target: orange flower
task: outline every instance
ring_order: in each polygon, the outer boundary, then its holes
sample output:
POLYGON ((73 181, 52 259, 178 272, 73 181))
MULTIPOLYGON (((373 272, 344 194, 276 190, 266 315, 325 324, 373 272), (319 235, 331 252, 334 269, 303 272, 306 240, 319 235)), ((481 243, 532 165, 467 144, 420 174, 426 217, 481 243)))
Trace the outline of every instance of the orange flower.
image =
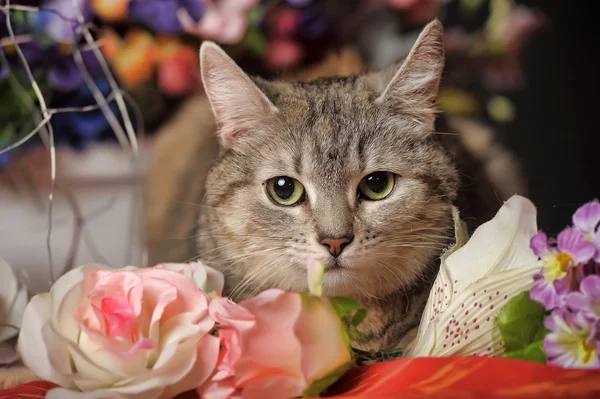
POLYGON ((120 80, 128 87, 132 88, 140 85, 151 79, 153 75, 158 57, 158 50, 153 38, 149 33, 139 30, 135 30, 129 32, 125 38, 125 43, 118 55, 113 61, 113 66, 120 80))
POLYGON ((129 0, 92 0, 91 4, 96 14, 102 19, 109 22, 113 22, 125 19, 128 10, 129 0))

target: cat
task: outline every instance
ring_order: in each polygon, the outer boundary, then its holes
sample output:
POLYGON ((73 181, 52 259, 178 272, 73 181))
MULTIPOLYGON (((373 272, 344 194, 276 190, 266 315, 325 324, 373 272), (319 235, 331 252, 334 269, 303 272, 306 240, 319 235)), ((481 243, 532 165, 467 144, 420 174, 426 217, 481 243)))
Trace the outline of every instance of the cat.
POLYGON ((150 262, 199 260, 222 271, 227 279, 224 293, 237 301, 269 288, 299 291, 307 290, 306 265, 309 258, 321 259, 326 267, 323 288, 326 296, 341 295, 354 298, 369 311, 361 327, 361 337, 352 345, 363 350, 387 350, 403 346, 413 337, 439 266, 438 257, 453 241, 452 205, 457 205, 472 229, 492 216, 501 204, 480 162, 454 136, 442 134, 451 123, 436 117, 436 97, 444 66, 443 27, 437 19, 426 26, 403 62, 379 72, 355 73, 351 69, 347 76, 289 81, 268 81, 247 76, 223 50, 211 42, 202 43, 200 59, 206 97, 193 98, 164 131, 180 126, 193 133, 160 137, 147 189, 150 262))

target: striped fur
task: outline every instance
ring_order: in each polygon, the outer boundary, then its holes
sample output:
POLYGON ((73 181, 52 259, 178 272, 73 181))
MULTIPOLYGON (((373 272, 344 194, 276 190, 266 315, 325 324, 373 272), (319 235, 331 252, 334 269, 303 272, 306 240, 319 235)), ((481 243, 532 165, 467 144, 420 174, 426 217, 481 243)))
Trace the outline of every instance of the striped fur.
MULTIPOLYGON (((247 80, 239 68, 217 51, 210 54, 204 68, 217 65, 219 70, 204 70, 206 88, 211 100, 199 96, 171 123, 183 129, 168 127, 158 136, 156 165, 150 173, 148 188, 150 262, 183 261, 197 257, 226 274, 226 293, 238 301, 271 287, 301 292, 307 288, 305 265, 308 257, 322 258, 329 263, 333 262, 326 249, 316 241, 316 235, 342 236, 351 233, 356 236, 337 261, 343 267, 326 273, 324 284, 325 294, 353 296, 370 311, 363 325, 364 339, 354 344, 364 349, 388 349, 403 345, 418 322, 438 266, 437 259, 452 238, 451 205, 459 204, 473 227, 493 214, 499 204, 476 159, 463 149, 457 137, 432 134, 432 112, 444 55, 441 49, 441 25, 435 23, 426 28, 405 66, 375 74, 360 75, 342 62, 347 76, 312 80, 305 74, 299 82, 247 80), (307 202, 295 207, 274 206, 265 193, 265 181, 281 174, 301 180, 307 191, 307 202), (377 170, 391 171, 399 176, 395 190, 386 200, 373 202, 356 199, 356 186, 363 176, 377 170), (463 176, 475 176, 477 184, 464 184, 463 176), (217 137, 210 108, 217 116, 217 137), (240 109, 240 104, 256 104, 253 109, 240 109)), ((330 75, 321 68, 319 76, 330 75)))

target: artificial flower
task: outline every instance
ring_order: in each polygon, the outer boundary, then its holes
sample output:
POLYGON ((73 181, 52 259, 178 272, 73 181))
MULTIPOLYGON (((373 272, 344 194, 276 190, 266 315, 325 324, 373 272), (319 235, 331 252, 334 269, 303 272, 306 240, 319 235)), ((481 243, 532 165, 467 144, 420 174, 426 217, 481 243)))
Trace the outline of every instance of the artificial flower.
POLYGON ((97 16, 104 20, 108 22, 115 22, 120 21, 126 18, 128 14, 128 7, 131 0, 91 0, 92 6, 94 11, 97 16))
POLYGON ((304 55, 304 49, 299 42, 289 39, 274 39, 269 42, 265 56, 265 60, 269 67, 276 69, 287 69, 295 66, 300 62, 304 55))
POLYGON ((157 32, 174 34, 183 32, 183 27, 177 16, 178 10, 184 10, 190 17, 193 21, 197 22, 202 19, 204 12, 204 0, 172 0, 168 1, 162 0, 137 0, 129 2, 129 17, 134 21, 143 23, 152 29, 157 32))
POLYGON ((79 0, 75 3, 71 0, 53 0, 44 2, 41 12, 28 12, 27 17, 32 29, 38 43, 64 44, 71 45, 75 39, 76 30, 79 25, 78 18, 81 16, 84 22, 89 22, 93 16, 89 1, 85 0, 79 0))
POLYGON ((177 9, 177 16, 185 32, 224 44, 237 44, 242 40, 246 32, 248 24, 247 15, 248 11, 258 5, 259 0, 222 0, 218 1, 210 0, 205 0, 205 6, 204 13, 201 19, 197 20, 190 14, 189 10, 182 8, 177 9))
POLYGON ((14 337, 18 334, 24 310, 27 304, 28 296, 27 287, 19 282, 12 268, 4 259, 0 258, 0 343, 14 337))
MULTIPOLYGON (((36 42, 32 41, 20 44, 20 48, 29 66, 34 74, 41 72, 46 72, 47 81, 51 88, 59 92, 70 92, 79 88, 83 83, 83 78, 79 69, 73 57, 72 48, 67 45, 60 45, 54 44, 44 47, 36 42)), ((81 53, 83 67, 85 67, 91 76, 95 77, 99 76, 101 69, 100 65, 95 55, 92 50, 82 50, 81 53)), ((11 49, 6 53, 9 63, 18 58, 15 49, 11 49)))
POLYGON ((302 12, 296 9, 283 8, 279 8, 266 15, 269 28, 269 33, 277 37, 288 37, 297 33, 300 27, 302 20, 302 12))
POLYGON ((198 389, 200 396, 206 399, 217 399, 237 397, 268 399, 275 399, 308 395, 316 395, 337 380, 351 365, 352 359, 345 337, 341 320, 329 300, 321 297, 270 289, 253 298, 234 304, 225 298, 219 297, 212 300, 209 309, 217 324, 222 347, 215 373, 207 383, 198 389))
POLYGON ((112 65, 120 81, 125 85, 131 88, 141 85, 149 81, 152 77, 155 70, 156 61, 158 53, 157 47, 153 36, 146 32, 139 30, 130 30, 126 35, 124 41, 120 42, 112 32, 108 31, 104 34, 110 39, 107 55, 112 59, 112 65))
POLYGON ((0 258, 0 364, 11 364, 19 358, 13 344, 4 342, 18 335, 21 322, 28 298, 28 294, 27 287, 19 282, 12 268, 4 259, 0 258))
POLYGON ((579 285, 579 291, 569 293, 566 297, 565 301, 568 307, 574 311, 580 312, 593 320, 600 321, 600 275, 590 275, 583 278, 579 285))
POLYGON ((73 270, 60 277, 48 293, 36 295, 26 307, 18 345, 24 363, 40 377, 62 386, 49 392, 47 398, 170 398, 196 387, 209 377, 216 364, 219 348, 218 339, 208 334, 215 324, 208 314, 208 297, 198 288, 197 283, 206 287, 210 272, 202 273, 202 265, 165 265, 152 268, 133 268, 113 269, 96 265, 86 265, 73 270))
POLYGON ((536 255, 542 259, 543 265, 539 273, 534 276, 535 283, 531 290, 531 298, 543 304, 549 310, 561 305, 561 293, 572 289, 574 270, 577 266, 591 260, 595 253, 595 248, 593 244, 585 240, 582 234, 576 228, 567 228, 559 234, 555 245, 554 240, 549 240, 543 231, 538 232, 531 240, 531 247, 536 255))
MULTIPOLYGON (((108 137, 112 137, 113 133, 106 117, 101 109, 95 109, 84 113, 80 112, 65 112, 56 114, 52 117, 51 122, 54 130, 57 143, 67 143, 77 150, 84 149, 92 142, 108 137)), ((54 103, 56 107, 79 107, 96 103, 92 93, 86 85, 82 85, 77 90, 67 93, 54 96, 54 103)), ((95 79, 94 83, 105 98, 110 94, 111 90, 110 83, 105 79, 95 79)), ((115 114, 118 115, 118 108, 116 102, 113 101, 108 104, 108 108, 115 114)))
POLYGON ((393 8, 401 11, 405 13, 408 22, 413 25, 418 25, 427 23, 435 17, 437 9, 437 0, 388 0, 388 5, 393 8))
POLYGON ((158 85, 162 92, 172 96, 183 96, 202 89, 201 74, 199 69, 198 56, 197 51, 190 46, 177 42, 162 45, 156 40, 159 47, 158 68, 158 85))
POLYGON ((483 80, 486 86, 494 90, 504 90, 515 89, 521 86, 524 80, 520 60, 522 50, 533 34, 543 27, 545 22, 541 14, 522 5, 514 5, 514 0, 493 0, 490 5, 490 17, 486 23, 485 38, 489 51, 495 60, 487 65, 483 71, 483 80), (502 54, 502 58, 497 56, 502 54))
POLYGON ((404 357, 465 355, 502 355, 505 350, 500 333, 495 323, 495 317, 507 300, 531 286, 531 278, 541 264, 529 247, 529 239, 536 231, 536 209, 530 201, 520 196, 513 196, 501 208, 492 220, 480 226, 466 244, 464 227, 458 216, 458 211, 454 211, 456 242, 442 257, 440 270, 432 289, 421 320, 416 339, 407 347, 404 357))
POLYGON ((573 226, 584 235, 584 239, 593 243, 596 248, 596 253, 594 259, 595 261, 600 263, 600 202, 596 199, 584 205, 577 209, 573 216, 573 226))
POLYGON ((579 312, 572 313, 562 309, 558 309, 545 319, 545 326, 551 332, 544 338, 544 348, 548 356, 548 363, 570 368, 600 368, 600 340, 597 335, 597 322, 584 316, 584 314, 579 312))
POLYGON ((155 269, 163 269, 177 272, 192 280, 198 288, 207 294, 215 292, 220 292, 224 286, 224 278, 223 274, 215 269, 205 265, 199 261, 188 263, 167 263, 154 266, 155 269))

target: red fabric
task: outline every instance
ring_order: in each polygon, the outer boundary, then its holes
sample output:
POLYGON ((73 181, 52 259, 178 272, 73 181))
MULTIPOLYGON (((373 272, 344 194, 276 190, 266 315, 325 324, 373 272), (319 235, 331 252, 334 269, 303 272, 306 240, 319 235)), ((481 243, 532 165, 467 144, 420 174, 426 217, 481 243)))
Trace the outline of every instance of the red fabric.
POLYGON ((17 386, 0 392, 0 399, 41 399, 45 398, 47 392, 51 389, 55 387, 56 385, 52 383, 43 381, 36 381, 17 386))
MULTIPOLYGON (((377 398, 399 399, 434 398, 452 399, 457 398, 518 399, 585 398, 595 399, 600 398, 600 370, 570 370, 528 362, 495 358, 469 357, 450 357, 446 358, 426 358, 390 361, 351 371, 329 393, 340 399, 377 398)), ((54 386, 50 383, 38 381, 26 384, 0 392, 0 399, 21 399, 44 398, 46 392, 54 386)), ((194 399, 195 395, 190 393, 182 396, 178 399, 194 399)))

